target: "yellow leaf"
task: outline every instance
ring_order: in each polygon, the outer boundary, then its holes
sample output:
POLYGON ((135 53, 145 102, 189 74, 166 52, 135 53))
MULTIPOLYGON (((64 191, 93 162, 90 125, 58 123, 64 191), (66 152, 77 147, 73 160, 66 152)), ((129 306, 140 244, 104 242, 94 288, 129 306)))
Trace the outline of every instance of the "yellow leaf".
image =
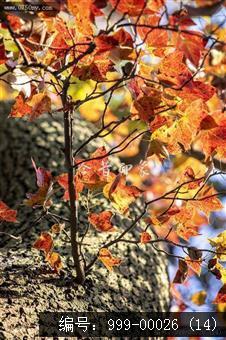
POLYGON ((192 168, 194 172, 195 178, 199 178, 205 175, 207 168, 203 163, 195 158, 186 156, 187 155, 182 154, 177 156, 172 160, 174 169, 180 174, 184 173, 188 167, 192 168))
POLYGON ((48 262, 53 269, 58 273, 59 273, 59 272, 62 268, 63 267, 60 256, 58 253, 54 252, 50 253, 48 253, 46 257, 47 262, 48 262))
POLYGON ((90 80, 86 81, 82 81, 80 80, 76 77, 71 77, 71 82, 73 82, 74 83, 70 85, 68 89, 68 95, 70 95, 74 101, 79 100, 84 100, 87 96, 91 94, 94 88, 94 84, 96 83, 90 80))
POLYGON ((118 258, 114 257, 113 256, 110 251, 106 248, 101 248, 99 252, 99 254, 98 259, 102 261, 102 262, 106 267, 109 271, 112 271, 114 266, 119 266, 121 264, 122 260, 118 258))
POLYGON ((103 97, 99 97, 101 98, 94 99, 86 102, 80 106, 80 113, 82 117, 89 121, 94 122, 98 121, 101 117, 105 108, 105 103, 103 97))
MULTIPOLYGON (((214 238, 208 239, 212 247, 215 247, 216 252, 219 253, 225 253, 225 255, 219 254, 217 254, 217 257, 223 261, 226 261, 226 230, 225 230, 216 237, 214 238)), ((218 269, 221 271, 219 268, 218 269)), ((225 271, 226 272, 226 268, 225 271)), ((226 277, 226 273, 225 274, 226 277)), ((222 275, 222 272, 221 273, 222 275)))
POLYGON ((206 291, 202 290, 203 291, 196 292, 196 293, 192 295, 191 300, 193 303, 199 306, 203 305, 205 303, 207 295, 206 291))
POLYGON ((220 312, 225 313, 226 311, 226 303, 219 303, 218 305, 217 303, 216 309, 217 307, 217 312, 220 312))
POLYGON ((221 278, 220 278, 223 284, 226 284, 226 268, 225 268, 219 263, 217 263, 215 267, 219 270, 221 274, 221 278))

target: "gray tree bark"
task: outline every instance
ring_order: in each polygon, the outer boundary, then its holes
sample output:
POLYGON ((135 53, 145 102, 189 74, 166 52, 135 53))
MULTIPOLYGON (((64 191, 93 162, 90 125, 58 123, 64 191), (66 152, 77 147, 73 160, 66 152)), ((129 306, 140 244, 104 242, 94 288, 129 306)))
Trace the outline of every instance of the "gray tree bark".
MULTIPOLYGON (((168 311, 170 302, 166 257, 147 245, 139 248, 133 245, 120 243, 111 248, 113 254, 122 258, 124 263, 111 274, 98 262, 86 280, 84 286, 76 286, 70 278, 72 271, 70 253, 70 245, 64 235, 56 240, 56 249, 62 257, 64 264, 64 272, 59 276, 52 274, 39 251, 32 248, 33 243, 41 231, 47 231, 52 223, 44 221, 37 224, 33 223, 38 213, 27 207, 20 205, 27 192, 36 192, 35 175, 31 163, 31 156, 35 161, 37 165, 51 170, 55 175, 64 171, 63 138, 63 122, 60 116, 53 119, 46 116, 31 123, 23 120, 7 119, 9 105, 1 102, 0 115, 0 200, 4 200, 10 207, 19 209, 19 224, 0 225, 0 231, 7 232, 22 237, 21 242, 0 234, 0 339, 21 339, 25 336, 31 339, 38 335, 38 314, 43 311, 168 311)), ((93 126, 76 117, 75 122, 75 147, 85 141, 93 132, 93 126)), ((87 239, 91 246, 85 248, 86 255, 91 259, 103 241, 103 236, 97 236, 93 231, 87 239)), ((93 211, 101 211, 109 208, 109 203, 105 198, 92 200, 93 211)), ((101 139, 90 142, 82 152, 81 156, 85 157, 103 143, 101 139)), ((82 234, 87 223, 86 214, 81 202, 79 217, 79 225, 82 234)), ((65 216, 68 212, 64 205, 57 203, 58 214, 65 216)), ((120 219, 118 227, 123 229, 127 223, 124 219, 120 219)), ((111 159, 115 166, 120 163, 116 156, 111 159)), ((133 207, 135 213, 139 208, 139 203, 133 207)))

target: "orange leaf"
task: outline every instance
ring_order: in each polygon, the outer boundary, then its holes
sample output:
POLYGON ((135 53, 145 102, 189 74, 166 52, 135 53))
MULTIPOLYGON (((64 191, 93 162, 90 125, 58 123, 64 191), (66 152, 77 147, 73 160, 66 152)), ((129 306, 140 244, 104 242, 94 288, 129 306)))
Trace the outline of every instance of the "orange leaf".
POLYGON ((32 164, 34 168, 36 173, 37 185, 39 187, 49 186, 52 180, 52 177, 51 172, 43 168, 39 167, 37 168, 35 161, 32 158, 32 164))
POLYGON ((220 289, 215 298, 213 302, 214 304, 225 303, 226 303, 226 284, 224 284, 220 289))
POLYGON ((102 262, 106 267, 109 271, 113 271, 112 270, 114 266, 119 266, 121 264, 122 260, 118 258, 114 257, 113 256, 110 251, 106 248, 101 248, 99 252, 98 259, 102 261, 102 262))
POLYGON ((172 207, 168 210, 167 215, 172 216, 180 212, 180 208, 176 206, 172 207))
POLYGON ((218 127, 218 125, 212 116, 208 115, 210 116, 203 117, 205 118, 201 121, 200 125, 200 129, 203 130, 208 130, 218 127))
MULTIPOLYGON (((63 200, 68 201, 69 199, 68 182, 68 174, 66 173, 60 174, 62 175, 57 176, 56 180, 61 187, 65 190, 63 198, 63 200)), ((84 187, 83 183, 79 180, 77 175, 75 175, 74 178, 74 183, 76 191, 76 199, 81 191, 82 193, 82 191, 84 187)))
POLYGON ((201 268, 202 260, 192 260, 191 258, 187 257, 185 259, 188 265, 192 270, 192 271, 198 275, 202 274, 201 273, 201 268))
POLYGON ((136 78, 132 78, 128 83, 128 88, 131 93, 133 98, 137 99, 139 95, 142 96, 142 89, 145 85, 144 80, 139 78, 138 79, 136 78))
POLYGON ((101 16, 105 14, 100 10, 106 7, 107 5, 107 0, 93 0, 92 7, 91 5, 92 14, 95 16, 101 16))
POLYGON ((199 235, 198 230, 199 229, 198 226, 191 226, 182 224, 178 226, 177 227, 176 232, 178 236, 179 236, 185 240, 187 241, 191 238, 190 237, 198 236, 199 235))
POLYGON ((195 207, 192 207, 187 203, 179 209, 176 207, 171 207, 168 212, 163 215, 157 216, 153 215, 148 222, 156 226, 155 230, 157 234, 163 237, 167 234, 171 227, 173 228, 172 233, 175 229, 177 235, 187 241, 190 237, 199 235, 198 231, 201 225, 207 224, 208 220, 205 216, 200 215, 195 207), (163 232, 164 229, 164 234, 163 232))
POLYGON ((73 74, 81 80, 86 80, 91 79, 97 81, 102 81, 106 80, 107 73, 112 70, 113 64, 111 60, 109 58, 109 52, 107 51, 108 52, 103 52, 99 54, 95 54, 95 56, 89 56, 89 59, 87 63, 83 60, 85 62, 80 66, 75 66, 73 72, 73 74))
POLYGON ((7 58, 5 52, 5 48, 3 43, 0 43, 0 64, 4 64, 7 60, 7 58))
POLYGON ((183 260, 179 259, 178 269, 174 278, 173 283, 183 283, 187 276, 188 272, 188 268, 187 263, 183 260))
POLYGON ((159 90, 152 88, 144 88, 143 91, 142 95, 139 95, 137 99, 133 104, 131 111, 132 116, 136 116, 136 113, 138 113, 139 118, 144 121, 148 122, 152 121, 156 112, 154 111, 160 106, 161 100, 161 93, 159 90))
POLYGON ((191 33, 190 34, 188 29, 187 31, 189 33, 179 32, 173 32, 173 43, 175 43, 176 49, 182 51, 187 59, 188 59, 197 67, 198 67, 201 56, 207 42, 202 36, 198 36, 199 33, 195 31, 191 31, 191 33))
POLYGON ((65 57, 67 50, 70 46, 69 43, 73 43, 72 40, 70 33, 71 33, 66 23, 62 21, 58 21, 60 22, 55 22, 54 25, 55 36, 51 44, 51 48, 53 48, 52 52, 54 52, 54 54, 57 58, 57 59, 65 57))
POLYGON ((145 0, 109 0, 109 1, 114 9, 115 8, 119 11, 123 13, 126 13, 131 16, 137 16, 141 13, 144 8, 145 4, 145 0))
POLYGON ((191 26, 195 25, 194 21, 189 17, 188 12, 186 9, 182 9, 175 12, 170 16, 169 20, 171 25, 174 26, 180 26, 181 28, 185 27, 186 28, 187 26, 191 26))
POLYGON ((133 45, 133 39, 131 35, 126 31, 122 28, 118 30, 113 34, 114 39, 116 39, 121 46, 131 47, 132 49, 133 45))
POLYGON ((91 13, 92 5, 92 0, 75 0, 77 1, 71 0, 67 0, 68 8, 70 12, 74 15, 75 19, 75 23, 78 31, 82 36, 86 36, 91 35, 93 34, 92 21, 91 23, 92 15, 92 11, 91 13))
POLYGON ((23 92, 20 92, 18 96, 16 97, 16 101, 12 108, 11 112, 10 113, 10 117, 16 118, 20 118, 25 116, 26 115, 30 115, 32 111, 31 105, 30 107, 25 101, 25 96, 23 92))
POLYGON ((200 191, 200 192, 196 198, 197 198, 197 200, 191 201, 188 204, 188 206, 192 206, 195 208, 200 210, 205 213, 207 217, 208 217, 210 213, 214 211, 220 210, 224 207, 219 199, 218 200, 217 193, 213 187, 204 187, 204 189, 200 191))
POLYGON ((217 280, 222 280, 224 284, 225 282, 225 268, 221 266, 218 262, 217 258, 213 258, 208 261, 208 270, 215 276, 217 280))
POLYGON ((200 98, 205 102, 207 101, 215 94, 216 90, 214 87, 201 81, 196 81, 190 80, 185 86, 183 82, 182 86, 183 86, 182 90, 178 93, 178 91, 174 91, 175 96, 177 96, 177 95, 182 98, 187 100, 187 101, 192 103, 196 99, 200 98))
POLYGON ((21 25, 21 20, 18 16, 11 14, 9 15, 7 15, 7 19, 9 22, 12 29, 13 27, 14 32, 15 31, 21 28, 22 24, 21 25))
POLYGON ((198 143, 203 152, 205 153, 206 157, 210 156, 214 153, 218 155, 216 156, 223 159, 226 158, 226 120, 225 115, 224 113, 220 114, 217 112, 212 116, 208 119, 212 121, 210 122, 209 120, 209 124, 205 124, 202 119, 202 121, 200 125, 201 130, 197 137, 198 143), (218 125, 214 127, 214 124, 218 125), (206 127, 210 127, 207 130, 206 127))
POLYGON ((49 207, 52 203, 51 199, 50 201, 50 196, 52 195, 53 191, 53 182, 51 173, 43 168, 37 167, 33 159, 32 158, 32 163, 36 173, 37 186, 39 187, 38 191, 34 194, 30 193, 26 193, 27 199, 24 200, 24 204, 30 206, 34 207, 40 206, 49 207))
POLYGON ((134 186, 130 186, 126 185, 126 178, 123 174, 119 174, 115 179, 106 185, 105 186, 103 191, 104 195, 112 201, 112 205, 121 213, 124 214, 128 212, 130 204, 134 202, 135 201, 137 197, 141 196, 142 192, 141 190, 134 186))
MULTIPOLYGON (((107 155, 105 158, 105 156, 107 153, 105 147, 99 147, 95 152, 90 155, 90 160, 85 161, 87 162, 81 163, 78 167, 77 176, 79 181, 86 187, 90 189, 94 189, 102 187, 109 181, 111 174, 109 171, 108 159, 107 155), (93 159, 93 158, 97 158, 98 159, 93 159)), ((75 163, 80 163, 81 160, 76 160, 75 163)))
POLYGON ((60 232, 64 229, 65 225, 64 223, 59 224, 57 223, 51 226, 51 231, 53 234, 57 234, 62 233, 60 232))
POLYGON ((154 48, 154 54, 157 55, 156 51, 157 52, 161 50, 159 49, 162 48, 167 47, 168 39, 168 34, 167 30, 160 29, 156 28, 152 28, 153 25, 154 26, 158 26, 160 18, 160 16, 158 15, 146 15, 148 16, 143 16, 139 22, 139 24, 146 26, 145 25, 147 26, 147 27, 138 27, 138 31, 141 38, 141 39, 145 39, 145 41, 149 47, 154 48), (148 26, 149 24, 151 28, 148 28, 148 26))
POLYGON ((63 198, 63 200, 67 201, 68 200, 69 200, 68 183, 68 173, 64 173, 56 177, 56 180, 58 183, 65 191, 63 198))
POLYGON ((26 102, 25 103, 25 98, 24 93, 20 92, 16 99, 16 101, 12 108, 10 115, 10 117, 16 118, 20 118, 25 116, 29 116, 31 121, 35 119, 45 112, 49 112, 51 109, 51 101, 49 97, 49 96, 44 93, 40 93, 33 95, 33 96, 30 101, 26 102))
MULTIPOLYGON (((121 29, 117 31, 113 35, 101 34, 94 39, 94 41, 96 45, 96 55, 100 54, 101 53, 108 52, 120 46, 122 46, 125 48, 121 51, 124 51, 126 47, 130 48, 130 52, 132 52, 133 42, 133 40, 130 34, 123 29, 121 29)), ((95 60, 97 60, 96 57, 95 60)))
POLYGON ((94 39, 97 49, 97 53, 102 53, 108 51, 109 51, 117 46, 118 46, 118 41, 112 36, 110 36, 106 34, 101 34, 94 39))
POLYGON ((89 214, 88 219, 91 224, 99 231, 106 232, 112 232, 117 230, 118 229, 114 227, 111 221, 112 215, 113 215, 111 211, 105 211, 98 214, 97 213, 93 213, 89 214))
POLYGON ((15 210, 10 209, 3 201, 0 201, 0 222, 4 221, 11 222, 17 222, 16 215, 17 217, 17 211, 15 210))
POLYGON ((47 232, 42 232, 40 237, 34 242, 33 247, 39 250, 41 250, 45 252, 45 254, 48 254, 51 250, 53 246, 53 240, 51 235, 47 232))
POLYGON ((188 104, 198 99, 202 99, 203 102, 207 102, 215 95, 216 91, 214 87, 209 84, 207 84, 202 81, 194 81, 191 76, 191 74, 186 77, 183 73, 178 76, 175 73, 174 79, 167 78, 167 74, 159 75, 159 77, 162 82, 171 86, 171 88, 165 89, 165 100, 173 105, 177 100, 178 102, 178 97, 185 100, 178 105, 179 109, 183 112, 186 108, 188 104))
POLYGON ((147 232, 146 233, 145 231, 141 233, 140 241, 142 244, 146 244, 147 243, 152 239, 151 235, 147 232))
POLYGON ((176 214, 172 216, 168 222, 169 223, 176 226, 176 231, 177 235, 186 240, 189 240, 190 237, 199 235, 198 231, 200 226, 201 225, 206 222, 206 220, 201 218, 200 220, 199 215, 198 213, 194 207, 193 208, 189 207, 186 205, 181 208, 179 213, 176 214))
POLYGON ((52 205, 52 202, 48 197, 52 190, 52 186, 50 187, 40 187, 37 192, 36 194, 28 193, 26 195, 27 199, 24 200, 23 203, 28 206, 35 208, 39 206, 48 207, 52 205))
POLYGON ((63 266, 62 263, 61 259, 59 254, 55 252, 52 252, 47 254, 46 259, 47 261, 54 270, 55 271, 58 273, 59 273, 63 266))
POLYGON ((159 80, 166 84, 171 85, 175 85, 179 87, 184 84, 187 80, 191 78, 192 74, 191 73, 183 61, 184 57, 184 56, 183 52, 177 50, 169 54, 164 58, 163 59, 159 65, 159 74, 158 76, 159 80))
POLYGON ((181 151, 181 144, 185 150, 190 149, 191 145, 199 131, 200 123, 207 114, 206 107, 201 99, 197 99, 189 105, 179 118, 175 119, 172 125, 168 128, 164 126, 154 132, 152 136, 153 139, 157 139, 166 144, 168 150, 171 154, 175 154, 181 151), (194 116, 194 112, 196 113, 194 116))
POLYGON ((40 93, 33 95, 32 99, 27 103, 32 107, 32 112, 30 116, 30 119, 31 121, 35 119, 44 113, 47 112, 51 111, 51 100, 49 96, 47 94, 43 93, 40 93))

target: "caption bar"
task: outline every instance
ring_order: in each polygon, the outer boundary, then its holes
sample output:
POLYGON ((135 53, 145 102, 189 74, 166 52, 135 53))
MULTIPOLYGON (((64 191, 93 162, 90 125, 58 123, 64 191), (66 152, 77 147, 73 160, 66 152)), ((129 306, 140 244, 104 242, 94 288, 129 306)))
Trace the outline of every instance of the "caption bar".
POLYGON ((44 337, 51 337, 55 336, 64 337, 70 336, 71 337, 113 337, 123 336, 128 337, 171 336, 183 336, 190 337, 194 336, 215 337, 226 337, 226 313, 190 312, 176 313, 159 313, 117 312, 83 312, 79 313, 69 312, 59 313, 47 312, 39 314, 39 336, 44 337))

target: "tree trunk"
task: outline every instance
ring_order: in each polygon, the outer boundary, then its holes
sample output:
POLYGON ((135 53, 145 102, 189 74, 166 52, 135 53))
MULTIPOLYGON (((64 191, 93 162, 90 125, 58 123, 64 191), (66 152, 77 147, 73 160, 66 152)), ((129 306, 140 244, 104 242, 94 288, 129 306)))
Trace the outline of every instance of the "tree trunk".
MULTIPOLYGON (((38 334, 38 314, 42 311, 65 311, 69 310, 80 311, 168 311, 170 302, 169 295, 169 286, 165 255, 157 252, 149 245, 138 248, 130 244, 119 243, 110 249, 113 254, 123 259, 123 264, 111 274, 98 261, 92 271, 87 278, 83 286, 76 286, 70 278, 73 271, 71 265, 70 246, 65 235, 61 235, 56 242, 56 249, 62 257, 64 264, 64 270, 60 276, 53 274, 44 261, 41 253, 31 247, 42 231, 47 231, 52 224, 46 220, 35 224, 34 220, 40 215, 40 211, 36 211, 20 205, 28 192, 36 192, 34 169, 31 164, 31 156, 35 161, 37 165, 49 169, 56 175, 65 171, 64 165, 63 142, 63 122, 62 117, 52 118, 46 116, 31 123, 23 120, 7 119, 9 105, 1 102, 0 115, 0 200, 4 201, 12 208, 19 208, 18 220, 19 224, 0 225, 0 231, 22 236, 21 242, 2 235, 0 239, 1 250, 0 255, 0 339, 21 339, 27 335, 29 340, 38 334)), ((93 132, 93 126, 78 118, 75 118, 75 147, 85 141, 93 132)), ((105 236, 100 235, 90 232, 85 241, 92 245, 85 247, 86 256, 92 259, 105 236)), ((101 211, 109 208, 109 203, 105 198, 92 200, 93 211, 101 211)), ((86 157, 99 146, 103 144, 103 140, 94 140, 82 152, 81 156, 86 157)), ((87 219, 81 202, 79 213, 79 228, 81 233, 85 230, 87 219)), ((64 204, 57 203, 58 214, 68 217, 68 211, 64 204)), ((116 165, 120 163, 117 157, 113 157, 111 161, 116 165)), ((123 224, 117 226, 123 229, 128 222, 122 219, 123 224)), ((139 210, 139 204, 134 206, 134 211, 139 210)))

